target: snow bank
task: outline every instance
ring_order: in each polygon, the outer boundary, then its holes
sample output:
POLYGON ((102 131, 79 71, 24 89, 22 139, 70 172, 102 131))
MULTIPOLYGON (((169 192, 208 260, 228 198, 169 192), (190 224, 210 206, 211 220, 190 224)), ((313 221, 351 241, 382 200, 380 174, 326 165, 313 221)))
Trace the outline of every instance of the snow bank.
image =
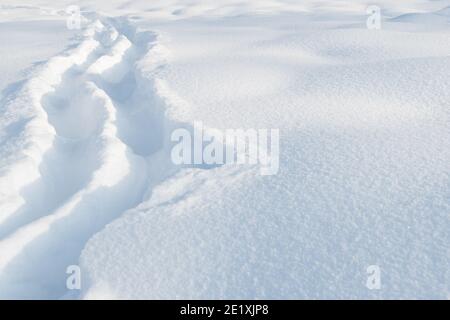
POLYGON ((402 31, 401 21, 392 20, 379 32, 365 29, 365 23, 343 4, 344 18, 330 12, 322 22, 310 23, 315 17, 291 14, 268 16, 223 18, 216 21, 186 21, 157 27, 167 36, 162 40, 171 53, 168 69, 159 75, 177 96, 167 106, 169 115, 176 120, 190 123, 201 120, 211 128, 281 128, 281 159, 280 174, 263 178, 255 168, 225 166, 209 170, 184 169, 153 189, 149 199, 108 226, 89 241, 81 256, 82 269, 88 279, 81 296, 87 299, 108 298, 190 299, 251 298, 448 298, 448 292, 448 187, 450 150, 448 139, 448 87, 449 47, 447 26, 441 22, 438 33, 402 31), (369 265, 381 266, 383 288, 371 291, 366 286, 369 265))

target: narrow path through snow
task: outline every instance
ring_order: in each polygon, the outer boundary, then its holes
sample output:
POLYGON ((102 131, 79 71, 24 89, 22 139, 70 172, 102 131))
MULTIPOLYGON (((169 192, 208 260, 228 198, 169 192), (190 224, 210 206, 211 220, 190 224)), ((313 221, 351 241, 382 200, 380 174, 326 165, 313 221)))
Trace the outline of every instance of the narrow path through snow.
MULTIPOLYGON (((87 240, 124 211, 137 205, 148 190, 150 156, 162 148, 162 113, 151 103, 152 90, 143 84, 136 66, 138 60, 142 58, 156 41, 156 35, 147 32, 138 34, 124 19, 96 19, 87 30, 86 38, 70 56, 57 57, 50 61, 45 72, 57 75, 47 91, 31 86, 37 96, 34 111, 41 116, 32 119, 41 123, 29 126, 34 129, 43 123, 47 130, 44 142, 31 140, 43 137, 32 132, 24 139, 25 143, 37 145, 37 156, 33 159, 25 158, 24 163, 13 163, 2 179, 5 186, 13 180, 17 191, 13 189, 0 206, 5 208, 0 224, 0 298, 59 298, 65 293, 66 266, 75 264, 87 240), (8 178, 8 171, 12 176, 24 168, 35 174, 29 176, 8 178)), ((31 84, 42 79, 30 79, 31 84)))

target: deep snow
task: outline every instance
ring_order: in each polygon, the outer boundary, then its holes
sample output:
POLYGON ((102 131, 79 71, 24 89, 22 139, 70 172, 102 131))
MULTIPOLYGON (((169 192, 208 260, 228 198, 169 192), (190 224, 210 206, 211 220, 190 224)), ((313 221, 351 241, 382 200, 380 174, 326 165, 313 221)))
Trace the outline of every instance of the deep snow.
POLYGON ((1 44, 2 93, 0 123, 0 298, 234 298, 449 298, 450 129, 450 1, 378 1, 383 14, 381 31, 366 29, 368 1, 179 1, 79 1, 84 11, 83 30, 66 30, 64 8, 72 2, 64 0, 58 7, 44 0, 25 5, 1 0, 0 37, 11 36, 11 49, 1 44), (201 121, 209 128, 275 128, 280 130, 280 171, 274 176, 262 176, 258 167, 236 165, 185 167, 174 166, 170 157, 170 132, 179 127, 191 130, 195 121, 201 121), (81 265, 82 290, 66 290, 66 267, 81 265), (367 289, 367 266, 378 265, 381 271, 381 289, 367 289))

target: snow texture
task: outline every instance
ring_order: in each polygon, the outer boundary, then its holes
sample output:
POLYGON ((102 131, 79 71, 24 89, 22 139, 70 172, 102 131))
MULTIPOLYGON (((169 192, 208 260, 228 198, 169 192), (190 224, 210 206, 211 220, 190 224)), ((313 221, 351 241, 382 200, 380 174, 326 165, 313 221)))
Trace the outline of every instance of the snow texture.
POLYGON ((382 13, 381 30, 369 30, 366 25, 368 1, 319 1, 269 0, 247 1, 167 0, 147 1, 141 0, 79 1, 82 11, 82 30, 67 30, 65 9, 72 1, 60 1, 57 6, 46 0, 34 0, 28 3, 0 0, 0 90, 0 298, 42 299, 328 299, 355 298, 359 299, 450 298, 450 1, 377 1, 382 13), (192 132, 195 121, 202 121, 207 128, 280 129, 280 169, 277 175, 262 176, 257 165, 175 166, 171 159, 171 131, 182 127, 192 132), (81 266, 81 290, 66 289, 67 269, 71 265, 81 266), (381 289, 369 291, 367 268, 373 264, 381 268, 381 289))

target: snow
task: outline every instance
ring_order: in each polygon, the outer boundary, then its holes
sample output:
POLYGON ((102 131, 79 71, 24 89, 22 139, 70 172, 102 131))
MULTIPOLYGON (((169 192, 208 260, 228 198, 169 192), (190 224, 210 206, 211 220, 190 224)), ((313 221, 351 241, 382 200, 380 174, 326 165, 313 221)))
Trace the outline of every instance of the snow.
POLYGON ((280 299, 310 298, 417 299, 449 298, 450 128, 450 17, 448 1, 377 1, 383 15, 381 31, 366 28, 368 1, 323 1, 263 0, 247 2, 194 0, 148 1, 79 1, 83 13, 82 30, 68 30, 65 26, 67 0, 55 5, 45 0, 24 4, 1 0, 0 37, 11 37, 11 46, 2 43, 0 125, 0 298, 133 299, 280 299), (280 163, 277 175, 262 175, 258 165, 176 166, 171 159, 171 132, 182 127, 193 133, 198 120, 208 129, 280 129, 280 163), (66 268, 71 265, 81 266, 82 290, 66 289, 66 268), (374 265, 381 267, 381 289, 367 289, 368 267, 374 265))

